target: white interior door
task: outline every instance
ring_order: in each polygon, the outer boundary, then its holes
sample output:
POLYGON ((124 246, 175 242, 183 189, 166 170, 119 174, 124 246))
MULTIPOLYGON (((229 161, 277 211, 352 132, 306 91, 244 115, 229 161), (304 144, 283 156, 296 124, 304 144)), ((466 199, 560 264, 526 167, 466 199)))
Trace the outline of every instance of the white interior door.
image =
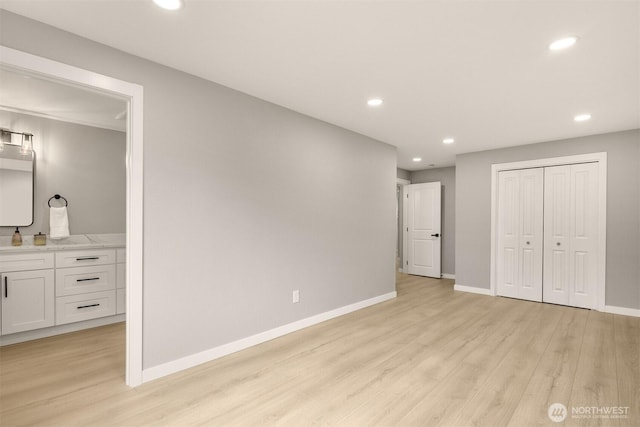
POLYGON ((598 163, 578 164, 545 168, 545 200, 544 219, 545 223, 544 250, 544 281, 543 300, 547 302, 586 308, 595 308, 598 255, 598 163))
POLYGON ((407 185, 407 219, 408 223, 406 227, 408 244, 407 265, 409 274, 440 278, 441 274, 441 182, 414 184, 407 185))
POLYGON ((535 301, 542 301, 543 221, 543 168, 534 168, 521 170, 505 171, 499 173, 498 186, 499 195, 498 218, 497 290, 498 295, 535 301))

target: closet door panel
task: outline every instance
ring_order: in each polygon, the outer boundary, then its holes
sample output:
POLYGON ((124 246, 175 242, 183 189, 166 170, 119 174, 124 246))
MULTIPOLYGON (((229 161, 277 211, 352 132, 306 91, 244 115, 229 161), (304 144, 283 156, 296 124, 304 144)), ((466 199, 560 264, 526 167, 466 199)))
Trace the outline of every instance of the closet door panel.
POLYGON ((543 172, 541 168, 499 172, 498 256, 497 271, 497 291, 499 295, 536 301, 542 301, 542 256, 543 172))
POLYGON ((520 281, 519 298, 535 301, 542 301, 543 239, 543 170, 540 168, 520 170, 520 234, 519 238, 520 256, 519 260, 520 270, 520 281))
POLYGON ((584 163, 570 166, 571 179, 570 183, 571 199, 570 214, 572 249, 570 291, 569 304, 576 307, 589 308, 595 307, 595 291, 597 276, 598 215, 598 163, 584 163))
POLYGON ((571 232, 569 228, 570 206, 570 166, 557 166, 545 168, 544 189, 544 260, 543 283, 543 300, 546 302, 569 305, 570 271, 570 255, 569 246, 571 232))
POLYGON ((514 171, 499 172, 499 207, 498 230, 498 247, 497 274, 497 295, 518 298, 519 263, 519 171, 514 171))
POLYGON ((598 163, 586 163, 563 166, 545 168, 545 197, 544 216, 545 224, 543 290, 543 301, 548 302, 585 308, 595 308, 595 289, 597 277, 598 197, 598 163))

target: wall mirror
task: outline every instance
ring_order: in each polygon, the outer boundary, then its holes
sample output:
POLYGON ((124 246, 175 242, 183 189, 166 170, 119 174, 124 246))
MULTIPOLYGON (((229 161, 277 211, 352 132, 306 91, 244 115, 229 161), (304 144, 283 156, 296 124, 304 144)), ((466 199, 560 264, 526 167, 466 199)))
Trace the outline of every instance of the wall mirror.
POLYGON ((34 219, 34 177, 35 155, 31 149, 26 155, 21 152, 22 147, 18 145, 6 144, 0 140, 1 147, 0 152, 0 226, 28 226, 32 224, 34 219))

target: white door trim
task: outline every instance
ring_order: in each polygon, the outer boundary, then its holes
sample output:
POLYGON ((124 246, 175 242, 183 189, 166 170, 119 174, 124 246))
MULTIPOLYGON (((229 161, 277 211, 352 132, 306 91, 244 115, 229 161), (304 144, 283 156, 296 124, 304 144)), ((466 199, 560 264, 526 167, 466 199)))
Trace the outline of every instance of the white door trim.
POLYGON ((606 220, 607 152, 594 153, 523 161, 497 164, 493 164, 491 168, 491 236, 490 294, 496 296, 497 229, 498 195, 497 191, 498 175, 499 171, 564 165, 593 162, 599 162, 598 221, 598 275, 596 287, 596 304, 595 308, 599 311, 604 311, 605 307, 606 275, 606 220))
MULTIPOLYGON (((406 240, 407 236, 406 231, 406 224, 407 216, 406 218, 407 200, 406 185, 412 184, 410 180, 399 178, 397 178, 397 185, 402 185, 402 211, 403 215, 401 223, 401 230, 398 231, 402 233, 403 240, 402 238, 402 258, 400 261, 401 264, 399 270, 401 272, 406 272, 407 258, 407 244, 406 240)), ((396 240, 397 242, 397 235, 396 240)))
POLYGON ((31 74, 85 88, 122 99, 127 102, 128 107, 126 157, 126 241, 127 247, 126 294, 126 384, 133 387, 142 384, 142 357, 143 265, 143 86, 131 83, 6 47, 0 45, 0 64, 31 74))
POLYGON ((402 222, 403 242, 403 249, 402 270, 404 273, 408 273, 408 227, 407 229, 408 221, 408 216, 407 212, 408 206, 408 189, 407 185, 403 185, 403 192, 402 196, 403 200, 403 218, 402 222))

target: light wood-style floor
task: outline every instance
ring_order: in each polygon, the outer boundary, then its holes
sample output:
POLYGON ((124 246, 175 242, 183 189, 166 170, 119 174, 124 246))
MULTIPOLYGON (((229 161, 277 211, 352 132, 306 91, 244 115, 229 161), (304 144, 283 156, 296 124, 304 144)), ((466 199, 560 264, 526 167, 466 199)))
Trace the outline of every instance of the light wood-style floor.
POLYGON ((189 426, 324 425, 354 426, 437 425, 448 426, 469 425, 502 426, 554 425, 546 414, 549 404, 559 402, 568 407, 629 407, 627 419, 573 418, 570 413, 564 425, 587 425, 640 426, 640 319, 559 306, 454 292, 452 281, 398 275, 398 298, 306 329, 201 366, 131 389, 124 385, 124 324, 119 324, 0 348, 0 425, 92 426, 149 425, 189 426))

